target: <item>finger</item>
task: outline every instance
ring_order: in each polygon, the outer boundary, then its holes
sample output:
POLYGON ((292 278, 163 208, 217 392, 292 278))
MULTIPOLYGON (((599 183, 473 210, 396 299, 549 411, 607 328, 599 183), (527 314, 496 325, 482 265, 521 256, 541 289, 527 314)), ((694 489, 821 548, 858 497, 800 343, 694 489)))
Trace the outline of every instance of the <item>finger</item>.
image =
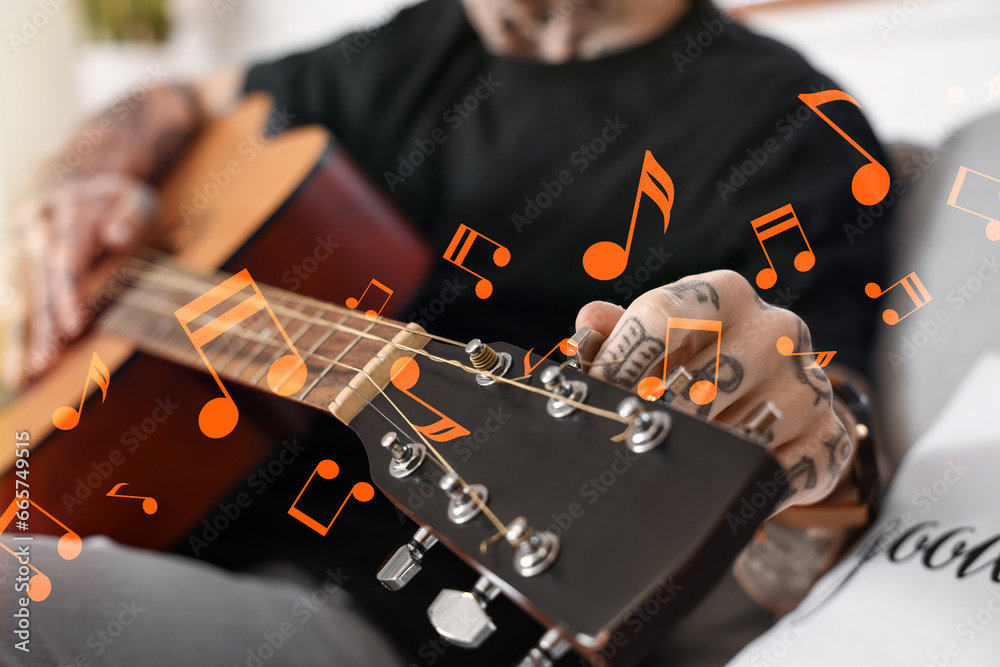
POLYGON ((155 192, 150 186, 129 180, 126 185, 119 183, 113 199, 113 204, 108 216, 108 222, 100 228, 100 239, 107 248, 122 253, 130 252, 137 246, 155 219, 157 204, 155 192))
POLYGON ((779 511, 790 505, 815 503, 820 501, 833 490, 845 465, 849 462, 852 452, 852 444, 845 428, 832 411, 828 411, 806 433, 774 448, 771 453, 786 472, 790 488, 789 493, 775 511, 779 511))
POLYGON ((726 271, 717 271, 687 278, 642 295, 633 302, 621 317, 598 356, 597 361, 606 364, 594 368, 594 374, 617 386, 632 389, 645 377, 663 376, 663 360, 666 353, 669 368, 685 363, 708 346, 717 351, 721 332, 725 330, 727 324, 737 320, 752 290, 737 273, 726 271), (668 321, 670 317, 692 320, 686 323, 677 321, 669 336, 670 350, 665 349, 668 336, 668 321))
POLYGON ((575 325, 576 331, 586 326, 599 333, 606 338, 611 334, 618 322, 626 311, 622 307, 612 303, 601 301, 593 301, 582 307, 577 316, 575 325))
POLYGON ((48 263, 51 256, 46 251, 49 246, 49 211, 40 208, 32 213, 26 224, 25 230, 25 247, 28 257, 31 282, 29 301, 29 333, 24 368, 28 376, 33 376, 41 372, 49 364, 46 354, 53 339, 53 321, 48 263))

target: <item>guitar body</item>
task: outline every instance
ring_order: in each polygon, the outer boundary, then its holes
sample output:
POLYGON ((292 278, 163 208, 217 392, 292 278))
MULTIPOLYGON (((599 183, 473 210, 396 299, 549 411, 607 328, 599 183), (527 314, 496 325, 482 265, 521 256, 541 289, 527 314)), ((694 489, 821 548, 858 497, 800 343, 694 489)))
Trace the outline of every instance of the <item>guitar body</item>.
MULTIPOLYGON (((196 418, 170 418, 179 411, 191 416, 220 392, 210 376, 136 351, 130 340, 94 331, 68 346, 50 371, 2 411, 0 422, 6 433, 28 431, 32 445, 29 479, 31 499, 80 535, 105 534, 124 544, 156 549, 170 547, 247 475, 257 462, 306 428, 311 411, 270 394, 237 387, 232 392, 243 408, 237 428, 228 438, 210 439, 199 430, 196 418), (105 403, 91 381, 79 424, 68 432, 55 429, 50 416, 58 406, 78 406, 92 355, 96 352, 113 373, 105 403), (170 510, 143 517, 143 530, 135 530, 136 511, 129 502, 109 502, 102 496, 121 481, 130 483, 122 493, 149 494, 170 510)), ((373 277, 395 290, 383 314, 391 315, 410 298, 430 265, 429 247, 395 208, 371 186, 323 128, 309 127, 290 130, 269 141, 261 141, 270 113, 270 99, 253 95, 227 117, 207 127, 160 186, 160 241, 175 247, 178 257, 198 267, 248 268, 256 280, 341 305, 350 296, 358 298, 373 277)), ((14 447, 0 451, 0 499, 15 497, 14 447)), ((31 526, 32 532, 62 534, 61 528, 36 514, 31 526)))

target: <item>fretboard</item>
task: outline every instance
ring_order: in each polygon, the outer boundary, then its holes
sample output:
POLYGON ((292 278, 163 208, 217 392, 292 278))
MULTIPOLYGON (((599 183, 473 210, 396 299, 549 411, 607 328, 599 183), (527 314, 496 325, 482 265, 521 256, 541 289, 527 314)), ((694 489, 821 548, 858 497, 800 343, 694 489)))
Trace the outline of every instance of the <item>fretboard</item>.
MULTIPOLYGON (((270 367, 278 359, 291 353, 288 343, 251 285, 242 289, 189 321, 190 338, 175 313, 230 277, 224 272, 204 277, 173 266, 134 260, 124 269, 131 280, 130 286, 115 296, 115 303, 101 319, 98 328, 131 340, 141 351, 207 372, 206 359, 223 383, 229 382, 270 391, 267 378, 270 367), (200 347, 205 359, 200 356, 194 340, 206 341, 200 347)), ((401 324, 384 318, 371 320, 361 313, 264 285, 257 285, 287 336, 307 366, 307 375, 303 386, 286 398, 333 413, 346 424, 377 391, 372 381, 354 369, 365 369, 383 389, 387 383, 392 360, 413 354, 386 343, 394 338, 408 347, 421 349, 428 339, 412 330, 400 330, 401 324)))

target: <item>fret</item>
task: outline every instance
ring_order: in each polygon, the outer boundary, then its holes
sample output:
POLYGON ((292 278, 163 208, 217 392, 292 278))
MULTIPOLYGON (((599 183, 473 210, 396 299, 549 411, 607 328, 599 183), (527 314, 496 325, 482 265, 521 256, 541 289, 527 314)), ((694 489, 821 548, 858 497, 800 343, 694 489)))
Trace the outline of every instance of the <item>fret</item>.
MULTIPOLYGON (((327 342, 338 330, 336 327, 343 326, 349 319, 349 315, 345 314, 342 319, 333 326, 328 327, 324 335, 319 338, 307 352, 303 358, 311 358, 323 344, 327 342)), ((309 392, 313 389, 335 364, 335 362, 331 362, 318 374, 316 378, 309 383, 300 391, 299 400, 303 400, 309 392)), ((320 319, 322 320, 325 313, 321 312, 320 319)))
MULTIPOLYGON (((270 362, 264 365, 255 377, 250 380, 251 386, 256 386, 267 374, 271 366, 277 359, 290 353, 290 350, 284 350, 284 340, 271 339, 273 340, 268 342, 276 342, 278 346, 276 355, 272 357, 270 362)), ((302 321, 303 326, 299 328, 296 334, 289 337, 293 345, 297 342, 309 327, 310 322, 302 321)), ((296 311, 296 315, 302 315, 308 306, 305 304, 301 304, 299 310, 296 311)), ((303 362, 308 360, 303 357, 303 362)))
MULTIPOLYGON (((305 400, 308 395, 330 371, 340 362, 342 358, 362 340, 364 340, 364 336, 356 335, 354 340, 337 354, 306 390, 302 394, 298 399, 305 400)), ((370 333, 378 323, 377 320, 371 322, 363 333, 370 333)))

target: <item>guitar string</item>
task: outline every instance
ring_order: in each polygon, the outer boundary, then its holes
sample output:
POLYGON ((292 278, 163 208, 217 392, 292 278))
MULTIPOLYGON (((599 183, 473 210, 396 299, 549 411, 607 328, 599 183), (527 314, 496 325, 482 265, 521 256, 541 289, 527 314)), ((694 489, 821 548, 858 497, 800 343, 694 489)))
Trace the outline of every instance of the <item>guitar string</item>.
MULTIPOLYGON (((150 261, 140 257, 129 257, 129 263, 141 262, 154 269, 161 269, 169 271, 176 277, 188 279, 192 281, 198 278, 182 268, 178 267, 174 257, 159 250, 144 248, 143 253, 160 255, 161 260, 156 262, 150 261)), ((305 295, 286 293, 295 300, 311 305, 327 312, 343 315, 356 316, 356 310, 322 301, 305 295)), ((432 339, 464 349, 465 343, 427 332, 422 331, 417 333, 432 339)), ((407 330, 406 325, 387 320, 379 319, 385 326, 401 330, 407 330)), ((127 264, 123 270, 128 273, 130 268, 127 264)))
MULTIPOLYGON (((367 371, 320 354, 313 354, 313 358, 346 368, 366 377, 420 439, 444 469, 457 477, 460 484, 467 492, 471 500, 476 503, 484 514, 502 534, 506 534, 508 528, 492 511, 474 490, 448 462, 446 458, 439 452, 370 375, 367 371)), ((275 339, 260 335, 236 325, 229 330, 245 331, 250 335, 237 337, 247 340, 255 340, 259 342, 275 343, 275 339)), ((331 378, 335 383, 354 390, 368 405, 375 409, 392 425, 391 420, 373 405, 370 400, 347 383, 331 378)), ((128 307, 146 310, 159 315, 162 311, 151 309, 144 304, 118 298, 119 302, 128 307)), ((172 305, 169 301, 153 294, 144 294, 145 298, 172 305)), ((488 540, 484 540, 479 547, 484 554, 488 540)))
MULTIPOLYGON (((497 381, 517 387, 523 390, 557 400, 589 413, 625 424, 630 424, 631 420, 613 411, 594 407, 534 386, 523 384, 517 380, 522 378, 511 379, 465 365, 458 361, 442 358, 418 348, 414 348, 369 332, 365 332, 348 326, 297 313, 278 304, 271 306, 275 312, 279 312, 291 319, 305 321, 384 343, 412 353, 422 355, 436 362, 451 365, 468 373, 485 375, 497 381)), ((184 283, 195 286, 200 290, 199 295, 216 284, 184 273, 180 273, 176 275, 163 276, 167 282, 184 283)), ((436 338, 433 335, 389 323, 380 318, 374 321, 416 334, 436 338)), ((157 286, 162 286, 163 280, 159 283, 144 276, 158 277, 157 273, 141 270, 131 271, 157 286)), ((355 311, 347 309, 345 314, 351 314, 358 319, 365 316, 358 316, 355 311)), ((205 326, 216 326, 214 320, 205 326)), ((151 311, 162 315, 166 312, 151 311)), ((287 294, 294 300, 296 295, 287 294)), ((274 343, 280 347, 280 343, 274 343)))

